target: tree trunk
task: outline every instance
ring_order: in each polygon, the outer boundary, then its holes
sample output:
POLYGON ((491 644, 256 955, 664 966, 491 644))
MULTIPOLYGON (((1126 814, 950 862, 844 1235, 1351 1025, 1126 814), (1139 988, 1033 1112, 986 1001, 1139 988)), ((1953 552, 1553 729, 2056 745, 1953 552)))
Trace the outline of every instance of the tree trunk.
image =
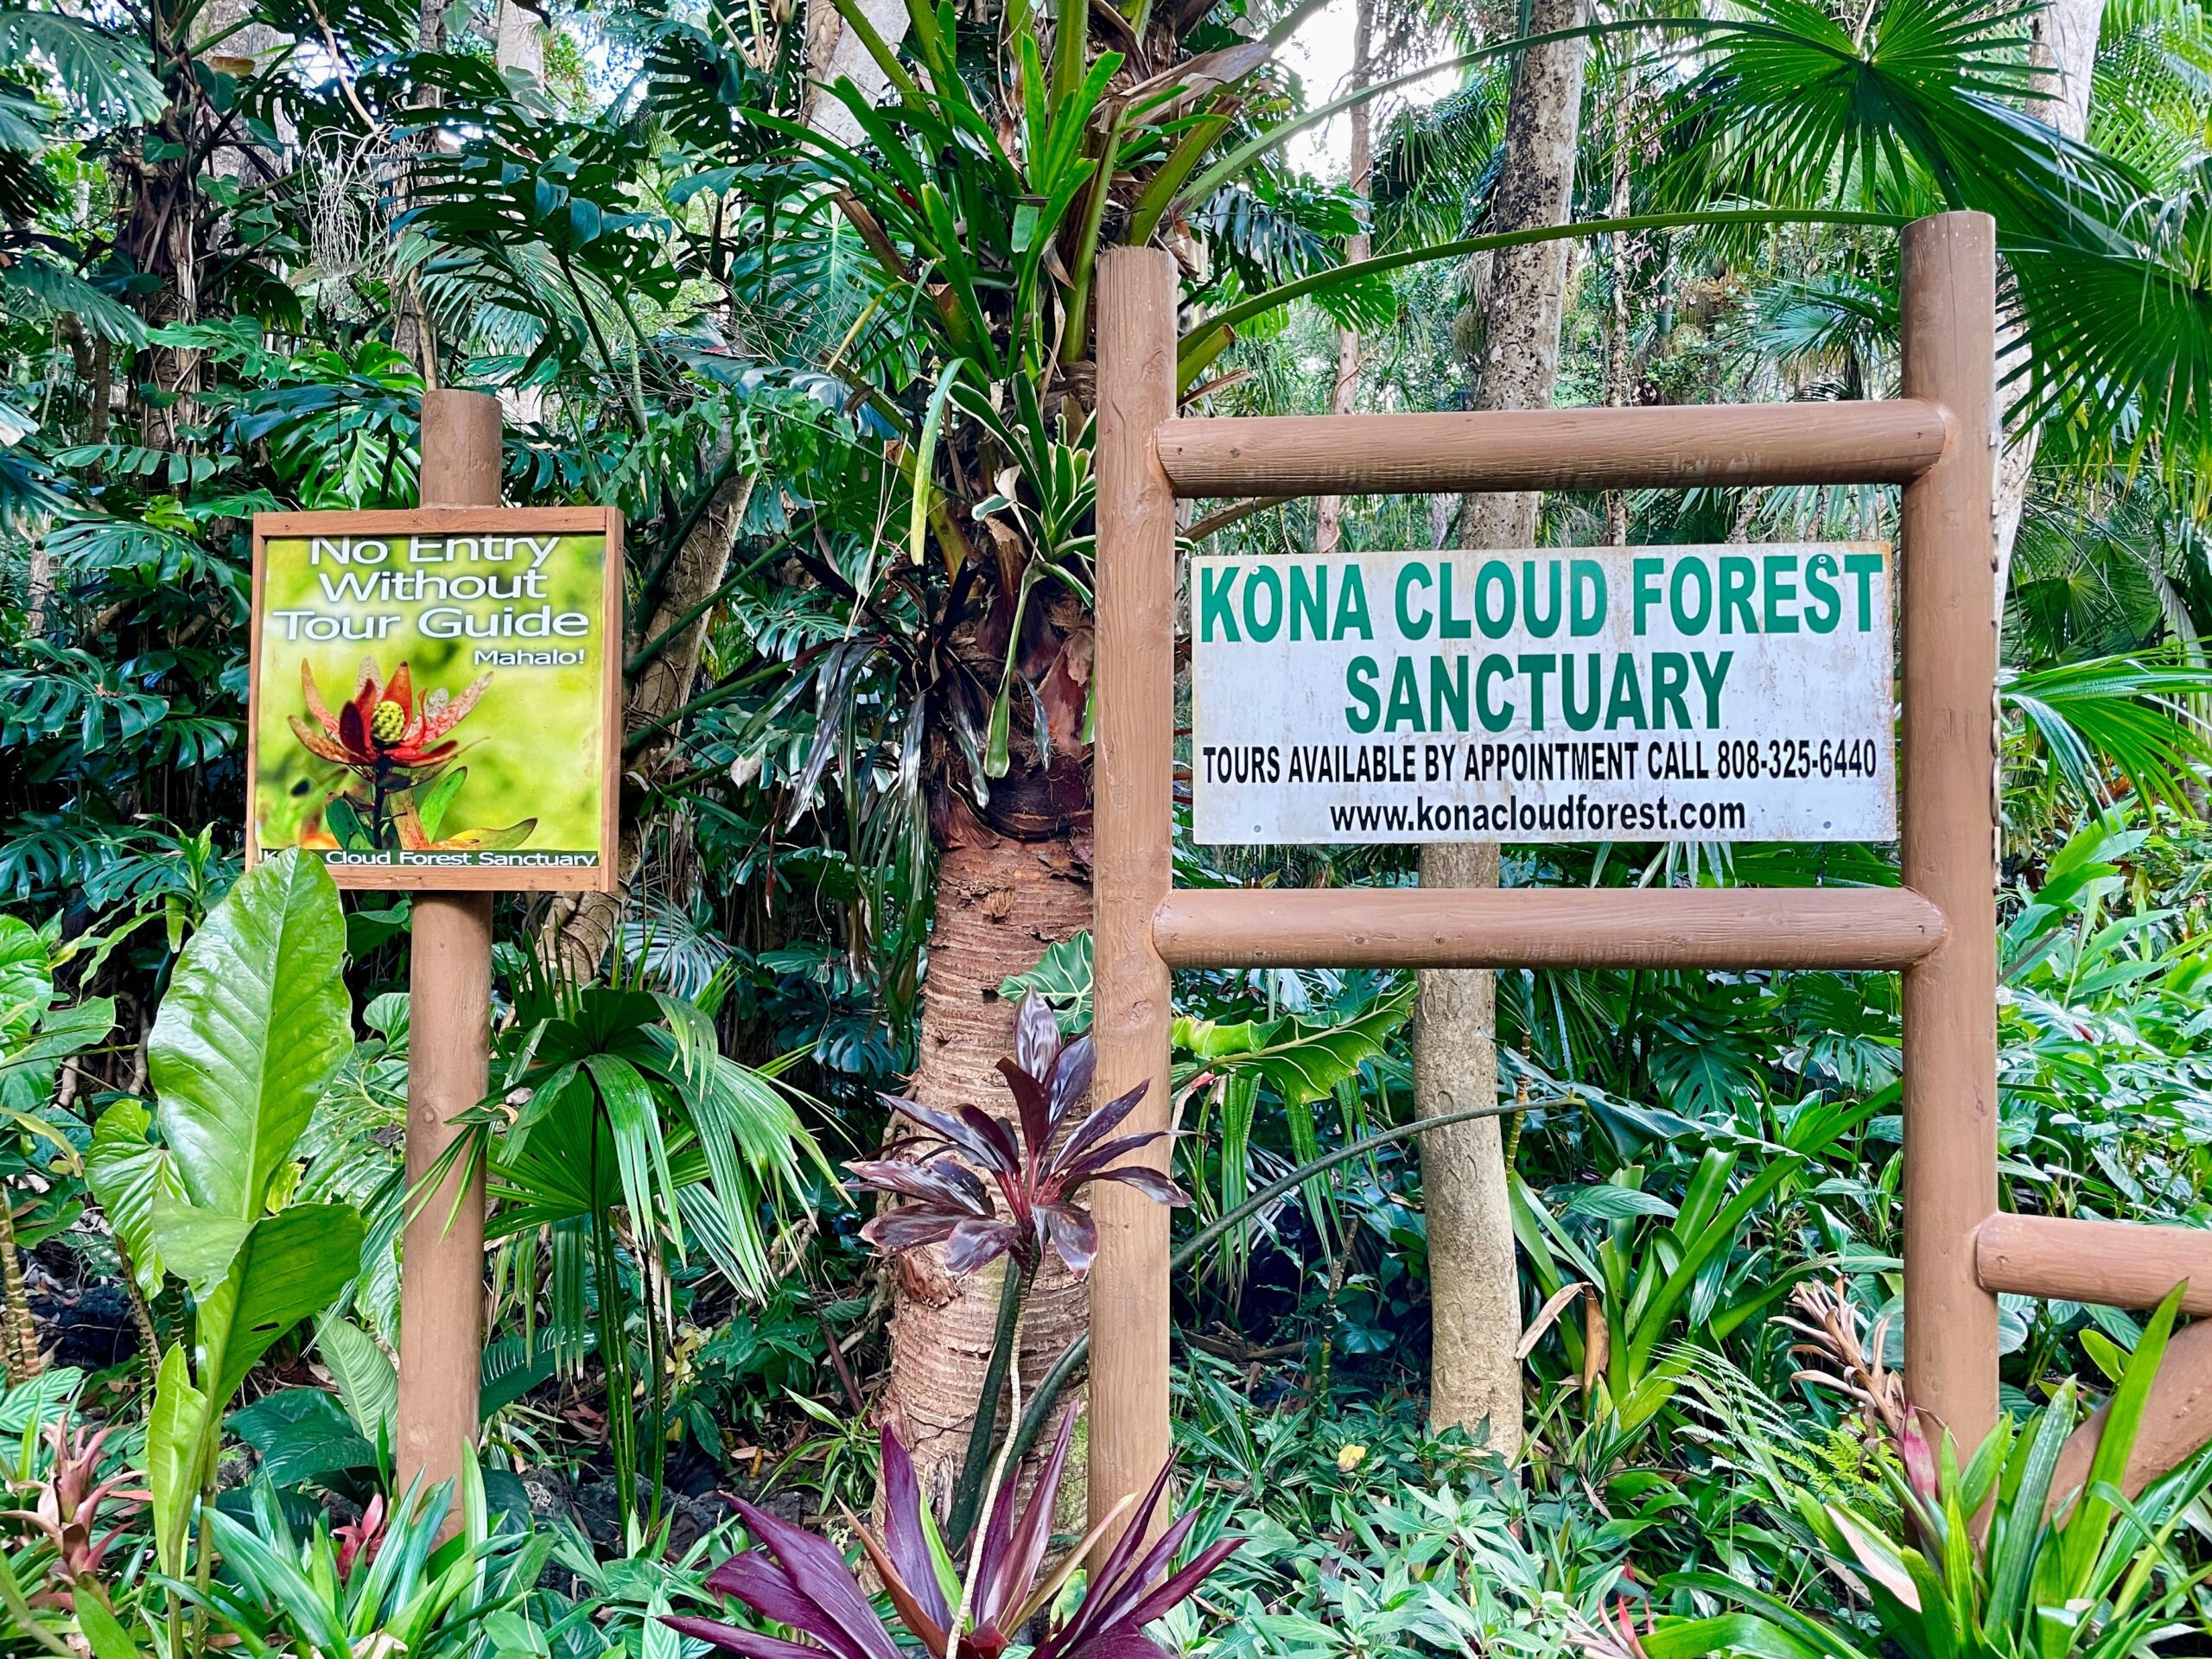
MULTIPOLYGON (((738 472, 721 486, 685 538, 647 620, 624 644, 626 659, 651 646, 656 652, 627 682, 624 715, 625 734, 652 729, 656 736, 637 754, 626 756, 622 772, 626 787, 632 775, 650 777, 653 768, 673 753, 680 721, 672 718, 690 702, 714 607, 707 601, 724 582, 755 476, 738 472)), ((563 895, 555 901, 541 937, 541 950, 569 977, 581 983, 596 974, 615 938, 621 906, 620 892, 563 895)), ((617 866, 620 888, 626 889, 639 868, 644 829, 627 805, 620 816, 617 866)))
MULTIPOLYGON (((1630 404, 1632 386, 1630 289, 1640 252, 1637 238, 1616 232, 1611 238, 1611 301, 1607 336, 1606 406, 1623 409, 1630 404)), ((1625 49, 1620 54, 1613 91, 1614 122, 1611 188, 1607 216, 1617 220, 1628 217, 1631 210, 1631 175, 1635 84, 1634 58, 1625 49)), ((1619 548, 1629 545, 1630 527, 1628 492, 1617 489, 1606 493, 1608 543, 1619 548)))
MULTIPOLYGON (((1522 1431, 1519 1365, 1520 1300, 1500 1127, 1491 1118, 1426 1135, 1421 1149, 1433 1310, 1431 1417, 1438 1426, 1489 1424, 1489 1444, 1508 1458, 1518 1453, 1522 1431)), ((1510 88, 1504 151, 1490 228, 1501 233, 1566 221, 1571 205, 1587 43, 1580 37, 1524 53, 1510 88)), ((1547 407, 1553 402, 1568 261, 1565 240, 1497 252, 1489 266, 1473 406, 1488 410, 1547 407)), ((1497 1095, 1494 976, 1484 970, 1434 970, 1420 975, 1414 1054, 1416 1110, 1428 1117, 1492 1103, 1497 1095)), ((1538 496, 1527 493, 1468 493, 1462 506, 1459 538, 1465 548, 1524 548, 1535 540, 1538 496)), ((1424 887, 1495 887, 1498 880, 1498 847, 1460 844, 1425 847, 1420 866, 1424 887)), ((1575 29, 1586 22, 1586 0, 1535 0, 1527 28, 1531 35, 1575 29)))
MULTIPOLYGON (((512 84, 518 78, 542 95, 546 88, 545 50, 548 29, 545 19, 538 11, 512 0, 499 0, 495 24, 494 61, 501 74, 512 84)), ((540 425, 545 417, 545 394, 542 386, 505 386, 499 394, 509 421, 529 428, 540 425)))
MULTIPOLYGON (((1011 1099, 995 1065, 1012 1051, 1014 1004, 995 994, 1003 979, 1033 967, 1046 948, 1090 927, 1093 910, 1089 871, 1068 838, 1029 842, 970 830, 966 844, 946 847, 940 855, 918 1063, 911 1087, 915 1099, 945 1110, 972 1103, 1011 1120, 1011 1099)), ((899 1257, 893 1267, 895 1292, 885 1417, 912 1452, 927 1493, 941 1504, 948 1498, 965 1452, 984 1365, 993 1344, 1000 1278, 997 1268, 963 1279, 946 1272, 940 1250, 932 1248, 899 1257)), ((1086 1290, 1049 1255, 1031 1295, 1021 1328, 1020 1376, 1025 1402, 1058 1356, 1088 1325, 1086 1290)), ((912 1128, 898 1120, 894 1135, 912 1128)))
MULTIPOLYGON (((2061 132, 2077 140, 2086 136, 2092 99, 2094 74, 2105 0, 2050 0, 2036 16, 2031 54, 2036 64, 2054 75, 2050 96, 2038 101, 2031 112, 2061 132)), ((2040 435, 2036 427, 2009 432, 1999 464, 1994 506, 1997 544, 1994 596, 2000 629, 2009 587, 2009 572, 2040 435)), ((2017 406, 2031 388, 2025 375, 2006 386, 2004 378, 2026 362, 2031 345, 2018 327, 2000 316, 1997 342, 2002 428, 2010 428, 2017 406)))
MULTIPOLYGON (((1348 115, 1351 125, 1350 187, 1354 195, 1371 211, 1372 154, 1371 128, 1373 101, 1357 104, 1348 115)), ((1341 416, 1352 411, 1362 359, 1362 340, 1357 331, 1347 326, 1338 329, 1337 371, 1331 402, 1331 413, 1341 416)), ((1372 69, 1372 40, 1376 0, 1357 0, 1350 91, 1365 89, 1372 69)), ((1317 499, 1314 551, 1325 555, 1336 553, 1341 542, 1343 498, 1329 494, 1317 499)), ((1363 229, 1347 238, 1344 260, 1352 264, 1370 257, 1372 237, 1363 229)))
MULTIPOLYGON (((806 125, 842 145, 858 146, 864 139, 858 122, 846 105, 825 90, 849 76, 870 105, 880 105, 888 89, 888 80, 863 43, 834 5, 817 3, 806 8, 806 50, 810 82, 801 118, 806 125)), ((902 0, 860 0, 859 10, 887 45, 895 50, 908 28, 909 13, 902 0)))

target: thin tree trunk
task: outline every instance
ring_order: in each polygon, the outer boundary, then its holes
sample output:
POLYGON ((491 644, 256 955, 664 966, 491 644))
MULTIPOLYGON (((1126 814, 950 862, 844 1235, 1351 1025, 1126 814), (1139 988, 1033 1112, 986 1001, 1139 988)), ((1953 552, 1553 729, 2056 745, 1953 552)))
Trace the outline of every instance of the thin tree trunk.
MULTIPOLYGON (((1611 238, 1611 302, 1607 340, 1606 404, 1616 409, 1628 406, 1632 388, 1630 296, 1639 252, 1637 238, 1616 232, 1611 238)), ((1633 60, 1623 52, 1614 90, 1614 123, 1611 189, 1607 216, 1618 220, 1630 213, 1634 82, 1633 60)), ((1629 545, 1630 519, 1627 492, 1618 489, 1606 493, 1608 542, 1616 548, 1629 545)))
MULTIPOLYGON (((2036 16, 2031 54, 2036 64, 2055 76, 2050 96, 2038 101, 2031 111, 2062 133, 2077 140, 2086 137, 2092 99, 2094 67, 2105 0, 2049 0, 2036 16)), ((1994 594, 2000 628, 2009 587, 2009 573, 2039 442, 2039 429, 2030 426, 2009 431, 1999 465, 1994 507, 1997 545, 1994 594)), ((2024 375, 2005 386, 2004 378, 2026 365, 2031 345, 2017 325, 2000 316, 1997 345, 2003 428, 2011 429, 2017 407, 2030 388, 2024 375)))
MULTIPOLYGON (((1012 1050, 1014 1003, 995 994, 1004 979, 1034 966, 1047 947, 1089 928, 1093 917, 1089 872, 1067 838, 1030 842, 984 833, 941 852, 913 1097, 944 1110, 970 1103, 1010 1119, 1012 1102, 995 1065, 1012 1050)), ((940 1504, 949 1497, 967 1446, 980 1382, 994 1340, 1000 1277, 997 1268, 964 1278, 947 1273, 938 1249, 907 1253, 894 1262, 890 1376, 884 1415, 912 1452, 926 1491, 940 1504)), ((1020 1331, 1021 1395, 1027 1399, 1065 1346, 1088 1326, 1086 1289, 1049 1255, 1034 1287, 1020 1331)), ((1081 1512, 1081 1495, 1065 1491, 1061 1497, 1081 1512)))
MULTIPOLYGON (((1503 1141, 1495 1118, 1430 1133, 1421 1149, 1434 1327, 1430 1411, 1438 1426, 1488 1424, 1489 1444, 1508 1458, 1517 1454, 1522 1434, 1519 1361, 1520 1302, 1503 1141)), ((1580 37, 1524 53, 1515 74, 1491 229, 1503 232, 1565 222, 1571 207, 1587 43, 1580 37)), ((1489 410, 1548 407, 1553 400, 1569 258, 1565 240, 1498 252, 1488 270, 1481 359, 1475 372, 1473 406, 1489 410)), ((1497 1091, 1494 976, 1484 970, 1438 970, 1421 974, 1414 1049, 1415 1109, 1427 1117, 1493 1103, 1497 1091)), ((1513 548, 1534 544, 1539 501, 1535 493, 1469 493, 1461 508, 1459 543, 1465 548, 1513 548)), ((1425 847, 1420 858, 1422 885, 1442 887, 1496 887, 1500 851, 1495 843, 1425 847)), ((1586 0, 1535 0, 1527 27, 1530 35, 1573 29, 1586 21, 1586 0)))
MULTIPOLYGON (((1372 209, 1372 100, 1356 105, 1351 113, 1350 188, 1367 212, 1372 209)), ((1331 413, 1343 416, 1352 411, 1362 360, 1362 340, 1357 329, 1345 326, 1338 329, 1336 376, 1331 402, 1331 413)), ((1365 89, 1372 70, 1372 41, 1376 0, 1357 0, 1350 92, 1365 89)), ((1337 552, 1341 542, 1343 498, 1329 494, 1317 499, 1314 551, 1325 555, 1337 552)), ((1347 238, 1344 258, 1349 264, 1367 259, 1371 251, 1371 235, 1364 228, 1347 238)))
MULTIPOLYGON (((633 773, 649 776, 656 764, 672 751, 681 723, 671 720, 691 698, 714 607, 705 602, 723 584, 754 480, 752 473, 737 473, 722 483, 679 549, 649 617, 624 643, 626 658, 645 645, 667 640, 626 686, 624 732, 655 731, 657 736, 638 753, 626 757, 623 775, 626 784, 633 773)), ((583 982, 596 974, 615 938, 623 899, 620 893, 563 895, 555 901, 541 936, 540 950, 568 977, 583 982)), ((644 832, 635 812, 626 808, 620 816, 617 866, 620 888, 626 891, 639 868, 644 832)))
MULTIPOLYGON (((538 11, 512 0, 498 0, 494 59, 498 70, 511 79, 518 77, 541 94, 546 88, 545 59, 547 22, 538 11)), ((511 386, 502 388, 500 395, 508 419, 518 424, 534 427, 542 423, 545 415, 545 393, 539 386, 511 386)))

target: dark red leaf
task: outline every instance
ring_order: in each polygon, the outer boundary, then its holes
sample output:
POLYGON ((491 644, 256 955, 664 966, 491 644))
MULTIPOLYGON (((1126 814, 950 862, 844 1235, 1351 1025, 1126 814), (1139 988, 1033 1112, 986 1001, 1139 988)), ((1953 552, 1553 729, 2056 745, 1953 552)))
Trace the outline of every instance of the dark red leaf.
POLYGON ((1145 1093, 1149 1083, 1147 1079, 1094 1111, 1071 1137, 1061 1157, 1063 1163, 1081 1158, 1087 1150, 1097 1145, 1125 1119, 1145 1093))
POLYGON ((983 1138, 992 1150, 981 1160, 987 1166, 1008 1175, 1018 1175, 1023 1166, 1020 1149, 1006 1122, 974 1105, 963 1105, 959 1109, 960 1117, 977 1136, 983 1138))
POLYGON ((950 1231, 946 1246, 945 1264, 949 1271, 960 1274, 972 1273, 1004 1254, 1017 1249, 1021 1240, 1015 1228, 1006 1221, 970 1219, 959 1222, 950 1231))
POLYGON ((1131 1166, 1105 1171, 1092 1179, 1096 1181, 1115 1182, 1128 1185, 1170 1207, 1179 1207, 1186 1204, 1187 1199, 1181 1191, 1169 1178, 1159 1172, 1140 1166, 1131 1166))
POLYGON ((1098 1239, 1096 1224, 1088 1211, 1070 1204, 1052 1204, 1039 1208, 1047 1226, 1051 1243, 1070 1271, 1079 1276, 1086 1274, 1096 1254, 1098 1239))
POLYGON ((1193 1560, 1146 1597, 1125 1615, 1125 1624, 1140 1628, 1164 1616, 1169 1610, 1195 1592, 1204 1580, 1243 1544, 1243 1538, 1232 1536, 1217 1540, 1198 1554, 1193 1560))
POLYGON ((1117 1137, 1086 1150, 1076 1156, 1064 1155, 1055 1160, 1050 1179, 1063 1192, 1096 1175, 1121 1159, 1167 1136, 1168 1131, 1149 1131, 1117 1137))
POLYGON ((1057 1018, 1046 1000, 1033 990, 1025 995, 1017 1008, 1014 1034, 1014 1060, 1020 1069, 1039 1080, 1048 1078, 1061 1052, 1062 1042, 1057 1018))
POLYGON ((934 1211, 903 1210, 876 1215, 861 1228, 861 1236, 887 1255, 896 1255, 945 1240, 961 1222, 952 1217, 934 1211))
POLYGON ((1127 1515, 1122 1534, 1108 1557, 1092 1573, 1086 1595, 1061 1635, 1063 1641, 1076 1641, 1102 1625, 1102 1616, 1109 1611, 1106 1597, 1125 1575, 1143 1541, 1152 1516, 1166 1490, 1172 1473, 1173 1458, 1164 1462, 1151 1487, 1127 1515))
MULTIPOLYGON (((941 1631, 950 1622, 950 1614, 937 1575, 923 1522, 918 1481, 912 1458, 887 1424, 881 1432, 881 1469, 885 1510, 885 1545, 897 1571, 941 1631)), ((942 1638, 934 1643, 925 1643, 942 1654, 942 1638)))
MULTIPOLYGON (((944 1654, 947 1633, 942 1622, 933 1621, 892 1560, 884 1543, 848 1510, 844 1511, 902 1624, 931 1654, 944 1654)), ((936 1577, 932 1570, 925 1581, 934 1585, 936 1577)))
POLYGON ((1048 1099, 1045 1085, 1009 1059, 1002 1058, 996 1063, 1015 1099, 1028 1158, 1033 1162, 1041 1161, 1049 1141, 1050 1119, 1048 1099))
POLYGON ((953 1158, 940 1157, 923 1165, 899 1160, 854 1160, 845 1166, 866 1189, 887 1192, 962 1214, 989 1215, 992 1211, 986 1190, 974 1173, 953 1158))
POLYGON ((794 1626, 826 1642, 840 1637, 861 1649, 872 1659, 904 1659, 899 1649, 865 1596, 859 1592, 842 1554, 823 1540, 741 1499, 736 1504, 749 1532, 772 1552, 799 1594, 822 1611, 822 1625, 794 1626))
POLYGON ((815 1637, 846 1659, 864 1659, 859 1645, 839 1634, 834 1623, 821 1609, 798 1592, 786 1573, 765 1554, 752 1552, 728 1559, 706 1577, 705 1586, 716 1593, 735 1599, 767 1618, 815 1637))
POLYGON ((1050 1654, 1042 1645, 1036 1651, 1036 1659, 1173 1659, 1169 1651, 1139 1630, 1125 1627, 1114 1628, 1064 1648, 1054 1648, 1050 1654))
POLYGON ((686 1637, 708 1643, 723 1652, 742 1656, 742 1659, 821 1659, 822 1650, 701 1617, 663 1615, 660 1622, 686 1637))
MULTIPOLYGON (((1020 1606, 1029 1597, 1051 1539, 1052 1516, 1079 1408, 1071 1405, 1064 1414, 1054 1446, 1034 1484, 1027 1508, 1008 1540, 1003 1566, 994 1586, 994 1624, 1001 1614, 1020 1606)), ((1000 1503, 1010 1507, 1015 1495, 1011 1479, 1001 1496, 1000 1503)))
POLYGON ((883 1095, 879 1098, 892 1109, 927 1128, 968 1154, 973 1162, 988 1167, 995 1166, 996 1150, 990 1141, 980 1135, 972 1125, 959 1116, 938 1110, 902 1097, 883 1095))
POLYGON ((1095 1071, 1096 1051, 1091 1034, 1087 1032, 1063 1049, 1050 1080, 1051 1131, 1057 1136, 1069 1114, 1089 1096, 1095 1071))

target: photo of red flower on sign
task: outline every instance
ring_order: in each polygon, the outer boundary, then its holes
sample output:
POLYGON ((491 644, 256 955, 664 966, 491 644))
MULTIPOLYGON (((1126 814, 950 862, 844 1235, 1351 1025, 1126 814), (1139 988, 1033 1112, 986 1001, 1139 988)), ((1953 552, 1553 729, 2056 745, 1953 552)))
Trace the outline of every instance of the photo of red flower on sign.
POLYGON ((387 681, 382 680, 374 658, 364 658, 353 696, 333 714, 308 662, 301 663, 302 692, 307 716, 289 715, 287 723, 308 753, 346 768, 351 775, 331 791, 321 808, 321 830, 303 835, 302 845, 356 850, 512 848, 525 843, 537 822, 530 818, 506 828, 466 830, 442 842, 438 832, 468 775, 467 767, 450 766, 464 746, 449 735, 484 696, 494 679, 492 671, 479 676, 456 696, 441 687, 416 700, 410 663, 403 659, 387 681))

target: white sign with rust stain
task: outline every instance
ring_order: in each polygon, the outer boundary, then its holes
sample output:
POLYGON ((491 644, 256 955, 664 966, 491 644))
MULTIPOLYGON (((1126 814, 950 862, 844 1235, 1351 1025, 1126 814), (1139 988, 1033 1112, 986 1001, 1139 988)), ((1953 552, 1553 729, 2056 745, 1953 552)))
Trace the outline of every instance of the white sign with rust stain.
POLYGON ((1893 840, 1896 836, 1891 553, 1883 543, 1809 543, 1193 558, 1190 569, 1195 830, 1200 843, 1893 840))

